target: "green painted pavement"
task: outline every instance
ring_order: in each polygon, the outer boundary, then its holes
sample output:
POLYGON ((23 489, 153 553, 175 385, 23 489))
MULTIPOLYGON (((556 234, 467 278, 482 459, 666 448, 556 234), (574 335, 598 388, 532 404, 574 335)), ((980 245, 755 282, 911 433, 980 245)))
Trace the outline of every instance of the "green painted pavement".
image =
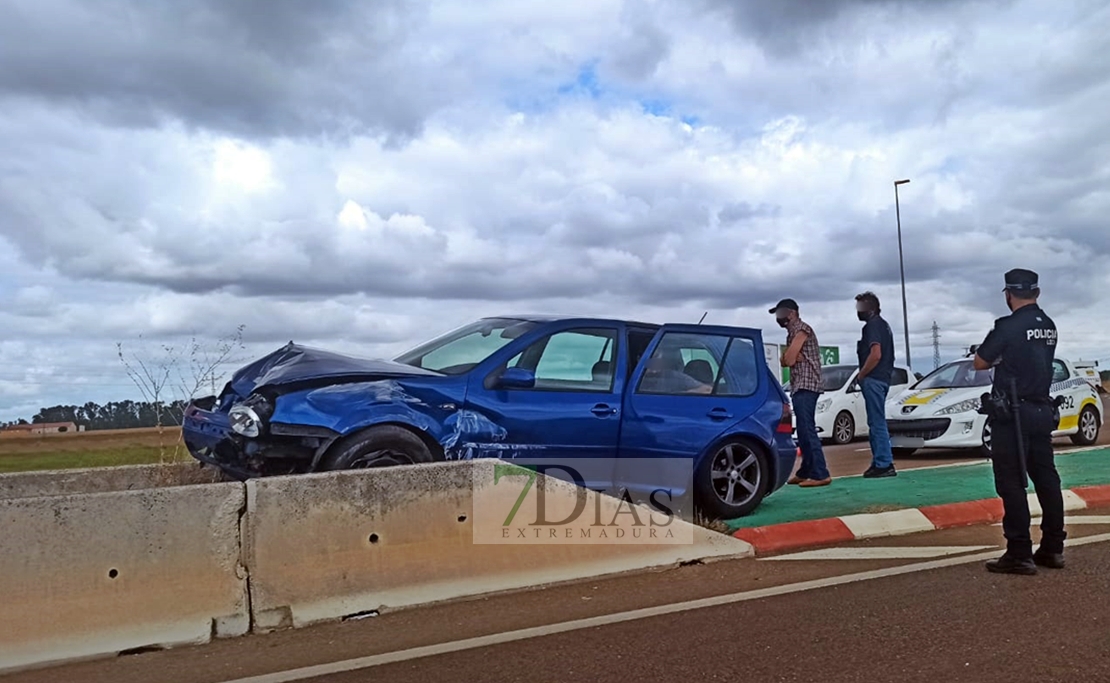
MULTIPOLYGON (((781 523, 961 502, 996 497, 990 462, 976 464, 912 470, 900 470, 895 478, 867 479, 857 476, 835 478, 830 486, 806 489, 788 485, 766 498, 751 515, 725 522, 732 529, 771 525, 781 523)), ((1064 488, 1110 484, 1110 449, 1056 455, 1056 462, 1064 488)))

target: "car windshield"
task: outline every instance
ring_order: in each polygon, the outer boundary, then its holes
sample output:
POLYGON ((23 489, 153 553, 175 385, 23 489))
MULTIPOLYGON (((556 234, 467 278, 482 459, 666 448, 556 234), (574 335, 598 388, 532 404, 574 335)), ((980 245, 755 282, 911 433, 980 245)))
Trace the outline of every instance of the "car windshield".
POLYGON ((827 392, 837 391, 843 388, 857 368, 851 365, 840 365, 838 366, 829 366, 821 369, 822 381, 822 389, 827 392))
POLYGON ((469 324, 425 343, 395 358, 396 362, 449 375, 455 375, 465 373, 510 342, 536 327, 537 323, 512 319, 486 318, 469 324))
POLYGON ((972 360, 964 360, 950 363, 942 366, 922 379, 914 388, 921 389, 984 387, 990 386, 992 382, 992 370, 975 371, 972 360))

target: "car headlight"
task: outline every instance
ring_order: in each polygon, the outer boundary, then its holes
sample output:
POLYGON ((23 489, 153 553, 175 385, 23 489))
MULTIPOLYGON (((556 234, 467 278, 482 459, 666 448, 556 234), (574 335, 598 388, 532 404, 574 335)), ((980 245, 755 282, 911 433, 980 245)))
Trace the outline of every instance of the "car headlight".
POLYGON ((826 399, 819 400, 816 406, 816 413, 822 413, 828 410, 832 403, 832 399, 826 399))
POLYGON ((260 436, 265 426, 264 419, 272 413, 272 409, 266 399, 256 394, 246 400, 233 406, 229 412, 229 418, 230 428, 235 432, 243 436, 254 438, 260 436))
POLYGON ((973 412, 978 411, 980 404, 980 398, 972 398, 960 402, 940 410, 935 414, 942 415, 950 415, 968 412, 973 412))

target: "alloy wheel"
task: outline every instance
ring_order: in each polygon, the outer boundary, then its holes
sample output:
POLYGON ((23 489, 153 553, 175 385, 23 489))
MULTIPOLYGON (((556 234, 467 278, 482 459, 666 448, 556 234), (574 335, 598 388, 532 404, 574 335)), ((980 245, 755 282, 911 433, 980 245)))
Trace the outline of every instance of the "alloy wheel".
POLYGON ((854 435, 854 430, 851 417, 847 413, 843 413, 838 416, 834 425, 834 433, 835 441, 839 444, 845 444, 850 442, 854 435))
POLYGON ((1090 410, 1083 411, 1080 428, 1086 440, 1093 443, 1097 438, 1098 434, 1098 423, 1094 412, 1090 410))
POLYGON ((744 505, 754 497, 759 489, 763 474, 757 455, 743 444, 726 444, 715 454, 712 462, 711 473, 713 488, 718 498, 727 505, 738 506, 744 505))
POLYGON ((350 469, 363 469, 413 464, 412 461, 406 456, 389 451, 374 451, 359 457, 352 461, 350 469))

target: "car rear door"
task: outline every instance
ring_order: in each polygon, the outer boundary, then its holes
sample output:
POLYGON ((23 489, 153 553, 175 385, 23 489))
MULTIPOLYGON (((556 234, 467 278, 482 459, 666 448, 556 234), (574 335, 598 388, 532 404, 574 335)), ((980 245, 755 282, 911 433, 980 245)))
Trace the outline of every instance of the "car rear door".
MULTIPOLYGON (((694 459, 720 438, 742 427, 767 444, 772 441, 774 427, 781 415, 781 402, 768 407, 767 397, 771 380, 763 356, 762 340, 758 331, 699 325, 665 325, 659 330, 631 377, 625 394, 619 453, 620 459, 665 459, 674 467, 696 468, 694 459)), ((657 471, 631 471, 621 467, 618 477, 631 488, 636 484, 650 486, 662 476, 682 476, 677 470, 668 474, 657 471)))

